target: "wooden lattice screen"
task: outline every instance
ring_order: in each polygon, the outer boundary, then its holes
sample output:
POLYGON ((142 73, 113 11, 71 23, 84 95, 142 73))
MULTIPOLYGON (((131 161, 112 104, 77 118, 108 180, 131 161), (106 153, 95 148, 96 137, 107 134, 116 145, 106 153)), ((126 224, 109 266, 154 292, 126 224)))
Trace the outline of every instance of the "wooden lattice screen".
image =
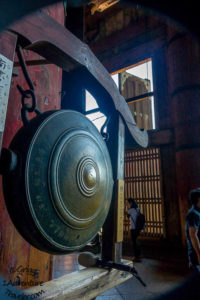
POLYGON ((125 206, 124 229, 124 240, 130 240, 129 221, 127 217, 127 201, 126 201, 129 197, 133 197, 136 201, 144 214, 146 218, 146 225, 145 229, 141 233, 142 236, 156 238, 160 237, 164 237, 165 233, 164 215, 163 202, 162 190, 161 177, 160 154, 159 148, 149 148, 145 149, 130 151, 126 151, 125 156, 125 206))

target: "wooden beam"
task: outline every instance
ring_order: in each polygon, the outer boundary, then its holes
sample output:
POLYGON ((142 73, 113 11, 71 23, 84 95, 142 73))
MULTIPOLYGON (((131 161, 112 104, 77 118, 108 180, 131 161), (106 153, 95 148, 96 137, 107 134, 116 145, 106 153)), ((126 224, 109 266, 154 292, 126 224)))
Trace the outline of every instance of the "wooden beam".
MULTIPOLYGON (((161 130, 148 130, 148 134, 149 140, 148 147, 158 146, 172 145, 174 142, 174 133, 173 129, 165 129, 161 130)), ((137 149, 138 147, 139 146, 135 144, 134 141, 128 141, 130 142, 126 143, 125 148, 126 150, 137 149)))
POLYGON ((96 54, 104 53, 106 50, 116 48, 116 47, 124 44, 136 37, 139 36, 146 31, 146 27, 147 21, 146 17, 143 17, 138 24, 131 24, 126 27, 114 32, 110 35, 102 40, 102 39, 97 40, 99 41, 94 42, 90 42, 89 45, 92 50, 96 54))
MULTIPOLYGON (((52 63, 45 59, 36 59, 32 60, 26 60, 26 65, 28 66, 43 65, 52 64, 52 63)), ((14 67, 20 67, 20 65, 18 61, 14 62, 14 67)))
MULTIPOLYGON (((41 286, 37 286, 33 288, 26 290, 26 295, 31 295, 35 294, 40 293, 40 299, 57 300, 71 299, 75 300, 82 299, 92 299, 119 284, 131 278, 133 276, 126 272, 115 270, 113 269, 109 271, 105 269, 97 268, 86 268, 79 271, 74 272, 63 276, 57 279, 52 280, 45 283, 41 286)), ((128 265, 132 265, 132 262, 127 260, 122 261, 128 265)))
POLYGON ((110 73, 110 75, 114 75, 125 71, 131 68, 133 68, 140 65, 148 62, 151 61, 151 58, 147 58, 147 59, 142 60, 144 61, 140 61, 131 65, 127 67, 125 67, 119 70, 113 71, 115 72, 110 73))
POLYGON ((115 33, 108 37, 93 44, 89 45, 94 53, 108 71, 113 74, 120 70, 126 69, 133 65, 134 65, 153 56, 155 52, 165 44, 166 40, 166 25, 159 23, 152 28, 146 28, 144 23, 140 23, 140 28, 136 25, 131 25, 115 33))
POLYGON ((141 146, 146 147, 148 143, 148 137, 146 131, 140 131, 136 124, 127 104, 124 99, 120 94, 115 83, 108 72, 98 60, 86 44, 83 43, 66 29, 50 17, 42 12, 37 12, 12 25, 10 29, 18 34, 21 39, 20 40, 23 46, 30 50, 32 50, 67 71, 78 68, 86 71, 83 80, 88 81, 90 76, 90 81, 97 85, 105 96, 101 103, 104 101, 104 106, 110 105, 110 112, 116 109, 121 115, 133 139, 141 146))
POLYGON ((174 134, 172 129, 165 129, 163 130, 156 130, 148 131, 149 137, 149 146, 160 146, 169 144, 173 144, 174 142, 174 134))
POLYGON ((149 98, 153 96, 154 96, 154 92, 148 92, 150 93, 140 94, 142 95, 135 96, 131 98, 125 99, 127 103, 129 103, 138 102, 149 98))

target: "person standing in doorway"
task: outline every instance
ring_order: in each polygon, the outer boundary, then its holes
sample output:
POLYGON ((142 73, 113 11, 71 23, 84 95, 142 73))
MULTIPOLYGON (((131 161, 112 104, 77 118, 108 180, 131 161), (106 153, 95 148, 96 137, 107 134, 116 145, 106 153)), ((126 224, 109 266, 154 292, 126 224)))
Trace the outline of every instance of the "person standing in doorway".
POLYGON ((192 206, 188 212, 186 216, 186 225, 185 227, 186 231, 186 235, 188 250, 189 265, 191 269, 195 269, 199 264, 200 266, 200 189, 196 189, 191 191, 189 196, 192 206))
POLYGON ((137 227, 136 229, 136 223, 137 217, 140 211, 140 208, 139 208, 137 203, 136 202, 133 198, 128 198, 128 201, 129 207, 127 215, 130 219, 130 229, 132 242, 133 248, 133 262, 140 262, 141 260, 141 249, 140 245, 138 241, 138 237, 140 233, 140 231, 137 227))

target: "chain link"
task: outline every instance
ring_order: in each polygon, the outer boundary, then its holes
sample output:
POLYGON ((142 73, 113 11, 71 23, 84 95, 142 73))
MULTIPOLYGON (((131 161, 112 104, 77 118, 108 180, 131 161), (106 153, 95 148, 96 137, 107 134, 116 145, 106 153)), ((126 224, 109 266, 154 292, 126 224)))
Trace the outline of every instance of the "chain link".
POLYGON ((29 89, 25 90, 18 84, 17 87, 19 91, 22 96, 21 101, 22 105, 21 112, 21 117, 24 125, 27 125, 29 122, 28 113, 30 113, 34 112, 38 115, 42 113, 40 111, 37 107, 37 103, 34 88, 34 86, 28 72, 24 58, 22 52, 21 47, 18 45, 16 49, 16 50, 20 65, 22 69, 23 74, 26 80, 28 85, 29 85, 29 89), (31 99, 31 104, 24 101, 27 99, 31 99))

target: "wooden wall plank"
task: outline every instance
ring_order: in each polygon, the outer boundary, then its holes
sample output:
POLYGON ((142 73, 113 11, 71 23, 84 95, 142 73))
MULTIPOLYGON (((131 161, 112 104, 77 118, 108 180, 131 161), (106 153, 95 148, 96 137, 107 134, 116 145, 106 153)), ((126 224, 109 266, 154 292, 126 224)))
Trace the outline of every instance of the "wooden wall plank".
MULTIPOLYGON (((26 283, 27 281, 34 280, 34 277, 32 273, 26 271, 20 272, 21 268, 27 268, 39 271, 38 276, 35 273, 35 281, 47 281, 51 279, 51 255, 40 251, 33 247, 25 241, 17 231, 12 223, 7 211, 2 190, 2 184, 0 181, 0 272, 5 277, 14 280, 19 276, 21 283, 20 288, 28 288, 22 282, 26 283)), ((52 64, 50 65, 34 66, 28 66, 28 70, 31 78, 34 84, 38 106, 42 112, 49 110, 60 109, 61 84, 62 70, 58 67, 52 64)), ((7 148, 15 134, 22 125, 20 113, 21 107, 21 97, 17 89, 16 85, 19 84, 24 88, 28 87, 24 78, 20 67, 18 67, 19 75, 12 78, 7 114, 3 142, 3 146, 7 148)), ((64 23, 64 9, 62 3, 45 8, 44 10, 62 24, 64 23)), ((30 51, 23 51, 25 60, 30 60, 40 59, 40 56, 30 51)), ((9 38, 6 38, 0 45, 0 52, 5 50, 6 43, 9 43, 13 34, 9 32, 9 38)), ((7 55, 12 58, 10 51, 6 51, 7 55)), ((34 117, 33 113, 30 118, 34 117)))

